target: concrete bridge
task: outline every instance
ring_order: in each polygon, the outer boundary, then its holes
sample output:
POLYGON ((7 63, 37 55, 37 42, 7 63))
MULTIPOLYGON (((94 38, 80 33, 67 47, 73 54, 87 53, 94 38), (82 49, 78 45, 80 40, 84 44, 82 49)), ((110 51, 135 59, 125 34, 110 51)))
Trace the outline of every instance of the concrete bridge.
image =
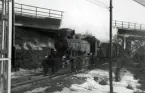
MULTIPOLYGON (((61 24, 61 20, 63 15, 63 11, 61 11, 50 9, 44 8, 28 5, 23 4, 15 3, 14 7, 15 15, 15 26, 31 27, 38 28, 54 29, 59 28, 60 24, 61 24)), ((2 9, 2 4, 0 4, 0 10, 3 10, 2 9)), ((0 17, 0 19, 2 15, 1 14, 0 12, 0 17)), ((0 11, 1 12, 3 12, 1 11, 0 11)))
POLYGON ((118 29, 118 38, 121 38, 122 40, 122 46, 130 52, 134 50, 133 49, 140 47, 143 43, 144 45, 145 37, 145 25, 141 24, 133 23, 129 22, 121 21, 114 20, 113 22, 113 26, 118 29))

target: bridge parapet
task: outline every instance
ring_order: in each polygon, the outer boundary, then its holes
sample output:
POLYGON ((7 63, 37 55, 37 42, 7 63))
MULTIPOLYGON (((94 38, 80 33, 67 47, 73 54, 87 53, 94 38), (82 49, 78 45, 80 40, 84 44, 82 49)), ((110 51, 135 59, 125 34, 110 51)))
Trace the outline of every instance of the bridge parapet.
POLYGON ((145 25, 143 24, 131 23, 133 22, 120 21, 114 20, 113 22, 113 26, 118 28, 121 29, 134 30, 145 31, 145 25))
MULTIPOLYGON (((60 11, 51 9, 43 8, 35 6, 27 5, 25 4, 15 3, 15 8, 14 6, 15 13, 16 15, 27 16, 38 18, 51 18, 58 19, 62 19, 63 13, 63 11, 60 11)), ((0 13, 2 9, 2 4, 0 2, 0 13)))
MULTIPOLYGON (((61 11, 50 9, 44 8, 28 5, 23 4, 15 3, 14 7, 15 15, 15 24, 17 27, 16 23, 17 24, 20 26, 32 27, 37 28, 47 28, 45 29, 59 28, 60 26, 63 14, 63 11, 61 11)), ((2 5, 0 1, 0 19, 1 21, 2 12, 2 5)), ((0 23, 1 25, 1 22, 0 23)))

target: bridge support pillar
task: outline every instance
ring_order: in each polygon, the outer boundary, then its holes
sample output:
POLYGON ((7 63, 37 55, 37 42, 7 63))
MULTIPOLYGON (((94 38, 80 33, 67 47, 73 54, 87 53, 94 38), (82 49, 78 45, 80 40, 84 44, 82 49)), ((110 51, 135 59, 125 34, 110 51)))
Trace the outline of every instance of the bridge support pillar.
POLYGON ((131 51, 131 39, 130 41, 127 37, 123 36, 125 37, 122 37, 122 45, 123 47, 127 52, 129 55, 131 51))
POLYGON ((129 55, 131 52, 131 40, 127 39, 126 42, 126 50, 128 53, 129 55))
POLYGON ((122 45, 125 50, 126 48, 126 39, 125 35, 122 39, 122 45))

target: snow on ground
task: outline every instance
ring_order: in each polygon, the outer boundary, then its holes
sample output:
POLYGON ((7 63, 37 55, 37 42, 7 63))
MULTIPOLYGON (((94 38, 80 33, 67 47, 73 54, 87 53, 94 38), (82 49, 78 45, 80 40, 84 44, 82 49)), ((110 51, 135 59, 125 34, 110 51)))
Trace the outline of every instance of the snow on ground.
MULTIPOLYGON (((60 91, 56 91, 52 93, 109 93, 109 88, 110 90, 109 85, 109 74, 108 76, 109 72, 106 70, 96 69, 85 73, 82 73, 74 75, 74 77, 84 77, 87 79, 83 82, 85 83, 79 84, 71 84, 71 86, 69 87, 65 87, 60 91), (106 83, 107 84, 99 83, 104 80, 106 83)), ((145 93, 145 91, 143 92, 137 88, 139 87, 137 86, 141 86, 140 85, 138 82, 139 80, 134 79, 134 75, 132 73, 125 69, 124 68, 121 72, 121 81, 119 82, 113 82, 113 86, 114 90, 115 93, 145 93), (136 92, 137 91, 139 92, 136 92)), ((46 87, 42 88, 37 88, 33 90, 25 92, 23 93, 46 93, 46 91, 44 91, 48 88, 46 87)), ((114 78, 114 73, 113 76, 114 78)))
POLYGON ((40 87, 42 88, 37 88, 31 91, 23 92, 26 93, 36 93, 43 92, 49 87, 42 87, 44 88, 40 87))
MULTIPOLYGON (((109 80, 108 71, 98 69, 94 69, 96 70, 93 70, 85 74, 83 73, 75 75, 75 76, 80 77, 85 77, 87 78, 85 82, 82 84, 72 84, 70 88, 65 88, 60 92, 58 91, 53 93, 109 93, 109 80), (105 80, 107 83, 106 85, 102 85, 98 82, 105 79, 105 80), (94 80, 94 77, 98 77, 98 80, 94 80)), ((126 71, 121 74, 122 75, 121 80, 120 82, 113 82, 114 90, 114 92, 119 93, 133 93, 138 90, 137 87, 141 85, 138 82, 138 80, 135 80, 133 74, 126 70, 126 71), (130 89, 126 87, 131 87, 131 89, 130 89)), ((114 77, 114 74, 113 75, 114 77)))
POLYGON ((12 72, 11 75, 12 80, 14 78, 19 78, 19 77, 31 75, 35 73, 38 73, 43 70, 40 68, 35 69, 31 70, 28 70, 20 68, 20 70, 15 72, 12 72))
MULTIPOLYGON (((96 69, 97 70, 92 70, 89 72, 85 74, 83 73, 75 75, 75 76, 80 77, 89 77, 87 78, 99 77, 99 79, 104 78, 108 78, 109 77, 108 73, 110 73, 106 70, 96 69)), ((115 75, 113 74, 112 74, 113 76, 115 75)))

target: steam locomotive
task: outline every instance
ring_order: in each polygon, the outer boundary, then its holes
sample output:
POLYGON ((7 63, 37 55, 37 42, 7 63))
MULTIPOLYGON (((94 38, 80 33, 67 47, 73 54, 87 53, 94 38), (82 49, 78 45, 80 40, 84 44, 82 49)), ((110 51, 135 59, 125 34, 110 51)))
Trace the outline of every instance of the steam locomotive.
MULTIPOLYGON (((60 29, 59 32, 56 33, 55 40, 55 48, 57 51, 55 58, 53 56, 53 60, 55 60, 55 62, 54 61, 50 61, 55 63, 56 64, 52 66, 49 67, 52 67, 53 70, 53 66, 56 66, 57 70, 60 69, 65 68, 65 67, 70 69, 72 71, 87 69, 92 64, 94 60, 93 60, 97 55, 97 48, 99 44, 99 40, 98 40, 93 36, 85 36, 82 38, 81 38, 76 35, 74 30, 70 29, 60 29)), ((45 67, 45 64, 44 65, 45 67)))
MULTIPOLYGON (((109 57, 110 57, 109 44, 110 43, 100 43, 100 41, 93 36, 89 35, 85 36, 81 38, 76 35, 74 30, 70 29, 60 29, 59 32, 56 33, 55 43, 55 47, 57 51, 57 54, 54 59, 58 59, 54 61, 57 61, 56 64, 54 65, 58 65, 59 64, 58 69, 60 69, 59 67, 70 67, 68 68, 72 71, 87 69, 93 66, 94 65, 102 64, 108 61, 109 57), (68 65, 69 63, 69 66, 68 65)), ((125 53, 125 51, 121 45, 114 43, 113 44, 113 55, 112 55, 114 59, 118 57, 120 57, 124 55, 125 53)), ((53 62, 55 63, 56 62, 52 61, 53 62)))

